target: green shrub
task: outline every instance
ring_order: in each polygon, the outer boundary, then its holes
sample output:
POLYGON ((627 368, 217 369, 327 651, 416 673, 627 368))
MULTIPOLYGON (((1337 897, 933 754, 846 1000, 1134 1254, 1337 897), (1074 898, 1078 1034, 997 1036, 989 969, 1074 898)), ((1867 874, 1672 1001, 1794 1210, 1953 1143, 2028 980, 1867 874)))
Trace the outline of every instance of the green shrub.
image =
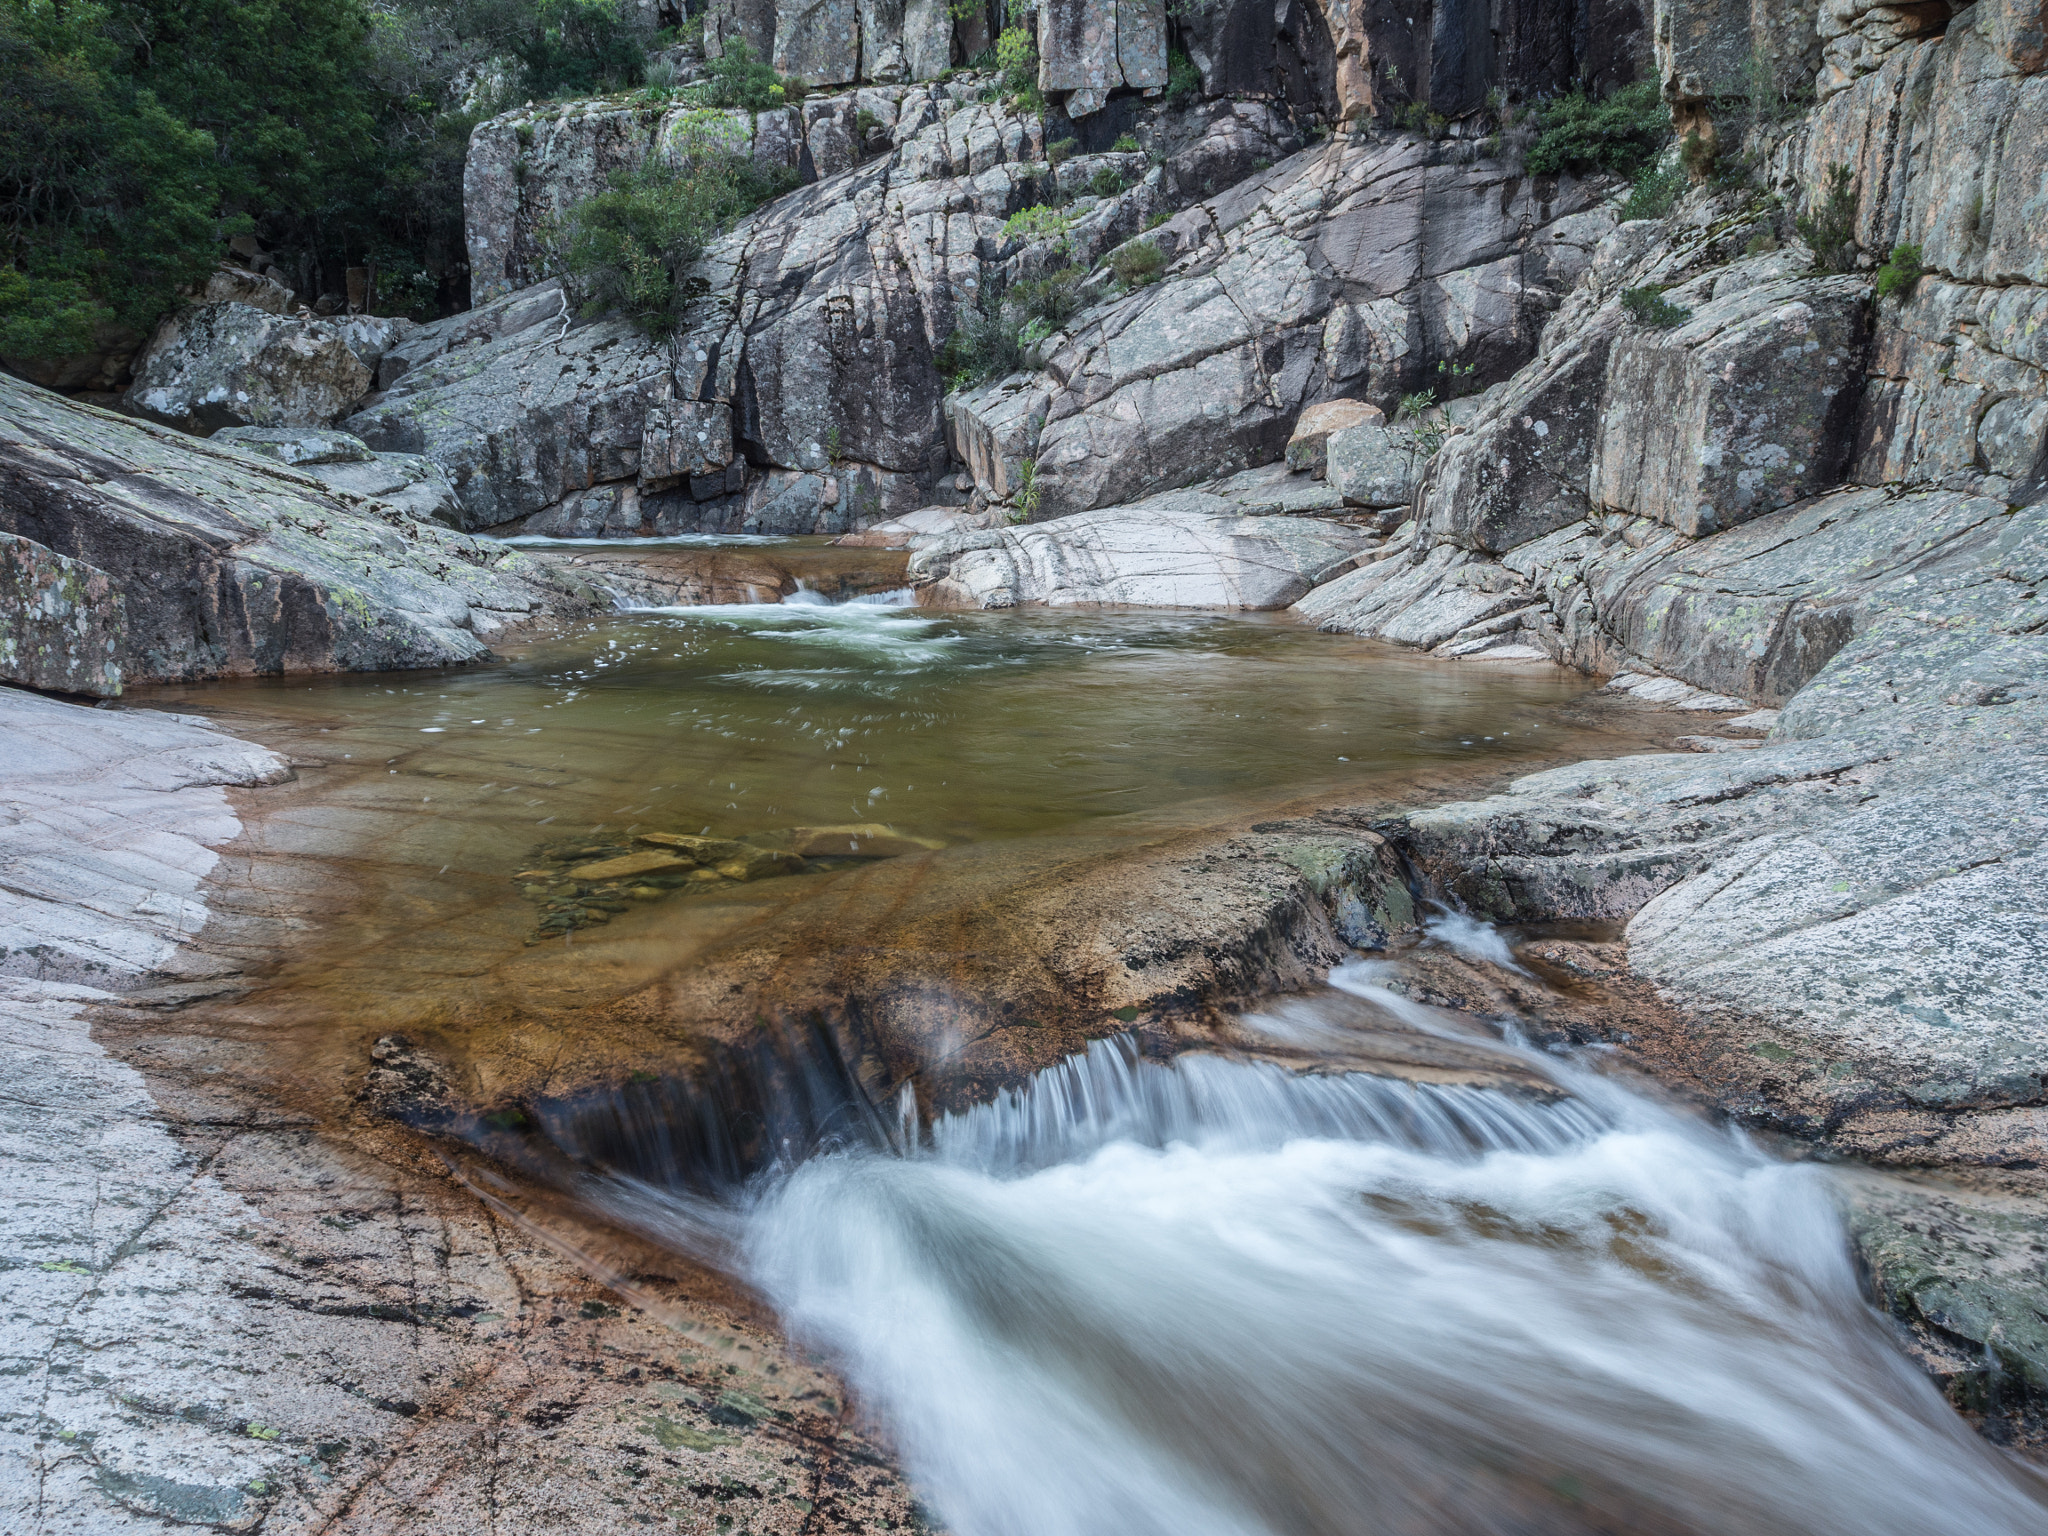
MULTIPOLYGON (((1679 161, 1691 179, 1696 182, 1713 181, 1723 185, 1731 179, 1722 169, 1722 162, 1717 143, 1708 140, 1696 130, 1687 133, 1679 145, 1679 161)), ((1737 173, 1732 179, 1740 181, 1739 161, 1732 161, 1737 167, 1737 173)))
POLYGON ((1044 326, 1041 336, 1063 327, 1082 306, 1078 286, 1083 273, 1073 267, 1064 269, 1014 284, 1006 296, 1006 303, 1025 324, 1038 323, 1044 326))
POLYGON ((1586 173, 1598 170, 1632 178, 1655 158, 1671 135, 1669 112, 1660 99, 1656 83, 1647 81, 1624 87, 1598 102, 1579 91, 1552 99, 1536 108, 1539 135, 1525 156, 1524 166, 1531 174, 1586 173))
POLYGON ((1133 134, 1127 132, 1119 136, 1115 141, 1112 147, 1115 152, 1126 153, 1140 152, 1142 146, 1133 134))
POLYGON ((1035 459, 1026 459, 1019 465, 1019 482, 1012 522, 1027 522, 1036 515, 1040 505, 1040 489, 1037 483, 1036 464, 1035 459))
POLYGON ((1654 287, 1639 287, 1625 291, 1622 297, 1622 304, 1629 316, 1638 323, 1654 328, 1665 329, 1674 327, 1691 318, 1691 311, 1666 300, 1661 289, 1654 287))
POLYGON ((1132 241, 1110 253, 1107 264, 1122 290, 1126 291, 1158 281, 1165 268, 1165 256, 1157 245, 1149 241, 1132 241))
POLYGON ((1876 277, 1876 291, 1880 298, 1898 297, 1909 298, 1925 270, 1921 248, 1914 243, 1899 243, 1894 246, 1887 259, 1878 269, 1876 277))
POLYGON ((1686 183, 1683 173, 1675 167, 1654 163, 1640 171, 1620 212, 1622 221, 1642 219, 1661 219, 1668 214, 1683 191, 1686 183))
POLYGON ((770 177, 758 169, 730 120, 705 109, 684 118, 671 135, 667 158, 656 157, 637 170, 615 174, 608 188, 568 210, 555 234, 561 262, 586 318, 615 311, 624 315, 648 335, 667 338, 678 330, 688 296, 687 273, 708 242, 737 219, 794 185, 793 174, 770 177))
POLYGON ((1818 265, 1825 271, 1843 273, 1852 270, 1859 250, 1855 237, 1857 198, 1851 170, 1847 164, 1835 164, 1828 174, 1825 193, 1796 220, 1797 231, 1815 253, 1818 265))
POLYGON ((1088 185, 1088 190, 1097 197, 1108 198, 1117 196, 1126 188, 1123 174, 1113 166, 1105 165, 1097 169, 1088 185))
POLYGON ((1186 53, 1178 48, 1169 53, 1169 77, 1165 98, 1169 107, 1180 107, 1198 99, 1202 91, 1201 73, 1186 53))
POLYGON ((1080 149, 1080 142, 1077 138, 1069 136, 1050 142, 1046 148, 1046 159, 1049 164, 1057 167, 1073 157, 1080 149))
MULTIPOLYGON (((734 39, 726 43, 720 58, 707 63, 705 79, 695 88, 697 99, 703 106, 724 109, 739 109, 757 112, 785 105, 791 97, 788 87, 791 83, 778 76, 769 64, 757 59, 744 40, 734 39)), ((796 96, 803 94, 800 85, 796 96)))
POLYGON ((1006 237, 1032 241, 1064 235, 1073 222, 1073 215, 1065 210, 1048 205, 1035 205, 1010 216, 1002 228, 1006 237))
POLYGON ((1026 111, 1041 112, 1045 106, 1037 84, 1039 62, 1033 28, 1021 24, 1006 28, 998 37, 995 46, 995 66, 1001 71, 1000 90, 1015 105, 1026 111))
POLYGON ((969 389, 1017 371, 1023 366, 1020 328, 1005 312, 1006 307, 999 297, 991 297, 991 286, 984 284, 978 304, 959 318, 954 330, 940 348, 935 362, 949 390, 969 389))

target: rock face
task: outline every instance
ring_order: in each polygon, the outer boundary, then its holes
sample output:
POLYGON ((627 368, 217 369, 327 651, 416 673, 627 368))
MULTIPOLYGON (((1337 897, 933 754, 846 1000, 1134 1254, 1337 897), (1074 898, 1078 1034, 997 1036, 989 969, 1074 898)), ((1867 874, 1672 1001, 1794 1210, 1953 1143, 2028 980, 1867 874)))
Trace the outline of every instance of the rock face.
POLYGON ((1868 288, 1855 278, 1796 278, 1764 283, 1716 299, 1674 330, 1626 333, 1611 349, 1592 497, 1601 506, 1647 516, 1695 536, 1719 531, 1836 485, 1849 455, 1849 427, 1867 345, 1868 288))
MULTIPOLYGON (((1131 153, 1079 157, 1058 168, 1078 218, 1063 234, 1032 240, 1005 232, 1008 217, 1053 195, 1042 124, 955 84, 870 88, 750 120, 756 157, 791 124, 790 154, 828 175, 767 207, 706 253, 698 298, 673 348, 653 345, 618 321, 576 322, 559 287, 547 282, 406 337, 380 364, 381 391, 343 425, 379 451, 424 454, 455 484, 468 528, 496 527, 540 515, 543 527, 590 522, 593 496, 606 504, 600 520, 620 531, 841 532, 960 496, 952 489, 936 353, 981 291, 1046 270, 1056 244, 1088 264, 1159 215, 1183 206, 1293 147, 1283 120, 1261 104, 1149 110, 1163 166, 1131 153), (850 130, 861 112, 874 118, 887 151, 856 166, 850 130), (1102 170, 1135 178, 1113 197, 1083 191, 1102 170)), ((470 158, 470 233, 480 292, 544 275, 515 232, 588 191, 607 165, 637 164, 672 128, 665 116, 606 108, 566 113, 549 122, 521 113, 479 127, 470 158)))
POLYGON ((60 555, 28 539, 0 533, 0 680, 42 690, 112 698, 121 692, 125 624, 122 597, 105 572, 60 555))
POLYGON ((543 559, 476 542, 385 502, 330 488, 300 471, 80 405, 10 379, 0 378, 0 529, 102 571, 125 603, 125 639, 115 660, 128 681, 276 672, 441 665, 484 657, 488 637, 515 623, 581 609, 598 594, 576 595, 543 559))
POLYGON ((296 427, 329 425, 369 392, 381 354, 411 327, 410 321, 366 318, 335 320, 285 316, 238 300, 205 303, 167 319, 135 366, 136 377, 125 398, 137 413, 202 435, 230 426, 296 427))
POLYGON ((1308 150, 1177 216, 1149 237, 1173 257, 1167 280, 1077 317, 1045 346, 1045 366, 1020 389, 1014 381, 960 399, 950 410, 957 442, 986 496, 1005 496, 1017 478, 1009 464, 1034 457, 1040 506, 1047 517, 1106 506, 1274 461, 1281 455, 1305 405, 1345 395, 1391 410, 1401 393, 1435 382, 1435 362, 1456 362, 1487 378, 1509 374, 1532 351, 1543 320, 1561 301, 1612 222, 1599 187, 1571 180, 1534 183, 1493 162, 1451 158, 1425 140, 1336 140, 1308 150), (994 472, 996 441, 1006 467, 994 472))
POLYGON ((1346 560, 1369 541, 1359 530, 1305 518, 1239 516, 1227 501, 1185 491, 1109 511, 1085 513, 1030 527, 954 535, 916 552, 910 571, 927 603, 997 609, 1022 604, 1070 605, 1125 604, 1258 610, 1284 607, 1304 594, 1329 568, 1346 560))

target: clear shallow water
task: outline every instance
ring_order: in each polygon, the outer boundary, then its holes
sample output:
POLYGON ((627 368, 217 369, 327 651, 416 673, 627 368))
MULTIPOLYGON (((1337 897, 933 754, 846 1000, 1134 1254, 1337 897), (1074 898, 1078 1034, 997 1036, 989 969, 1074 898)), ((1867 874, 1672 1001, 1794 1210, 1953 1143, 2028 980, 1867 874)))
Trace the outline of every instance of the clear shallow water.
POLYGON ((420 801, 413 838, 441 853, 465 841, 523 843, 569 831, 714 830, 735 835, 787 826, 874 820, 945 841, 1053 832, 1133 812, 1174 812, 1198 797, 1344 790, 1394 766, 1482 764, 1566 749, 1550 710, 1587 690, 1586 681, 1545 667, 1507 670, 1446 666, 1282 620, 1161 612, 948 614, 864 599, 834 604, 801 593, 789 601, 625 612, 481 670, 233 682, 159 691, 151 701, 233 717, 242 710, 295 727, 331 765, 377 763, 398 778, 444 775, 459 782, 420 801))

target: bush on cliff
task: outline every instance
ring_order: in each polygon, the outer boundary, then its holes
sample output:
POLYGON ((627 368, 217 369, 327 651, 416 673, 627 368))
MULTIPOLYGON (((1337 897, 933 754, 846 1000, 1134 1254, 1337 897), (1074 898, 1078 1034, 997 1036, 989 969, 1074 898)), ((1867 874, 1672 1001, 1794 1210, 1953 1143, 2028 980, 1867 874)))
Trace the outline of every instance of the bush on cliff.
POLYGON ((1654 160, 1671 135, 1670 117, 1654 82, 1644 81, 1623 88, 1598 101, 1578 91, 1543 103, 1537 113, 1541 131, 1525 157, 1525 168, 1532 174, 1588 173, 1600 171, 1631 178, 1654 160))
POLYGON ((711 239, 759 205, 794 186, 794 175, 770 176, 757 168, 728 118, 708 109, 686 116, 671 135, 669 156, 613 176, 607 189, 571 208, 551 235, 585 318, 617 312, 650 336, 665 338, 676 333, 690 294, 689 271, 711 239))

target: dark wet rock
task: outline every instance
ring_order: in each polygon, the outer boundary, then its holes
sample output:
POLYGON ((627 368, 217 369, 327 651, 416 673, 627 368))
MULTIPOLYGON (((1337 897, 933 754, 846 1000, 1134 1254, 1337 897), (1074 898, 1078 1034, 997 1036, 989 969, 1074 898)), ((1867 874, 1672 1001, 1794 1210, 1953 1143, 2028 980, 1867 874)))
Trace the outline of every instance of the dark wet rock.
POLYGON ((1904 1326, 1912 1348, 1961 1412, 2008 1435, 2016 1427, 2037 1445, 2045 1428, 2040 1405, 2048 1399, 2048 1265, 2038 1203, 1960 1187, 1862 1177, 1844 1181, 1849 1223, 1876 1299, 1904 1326))

